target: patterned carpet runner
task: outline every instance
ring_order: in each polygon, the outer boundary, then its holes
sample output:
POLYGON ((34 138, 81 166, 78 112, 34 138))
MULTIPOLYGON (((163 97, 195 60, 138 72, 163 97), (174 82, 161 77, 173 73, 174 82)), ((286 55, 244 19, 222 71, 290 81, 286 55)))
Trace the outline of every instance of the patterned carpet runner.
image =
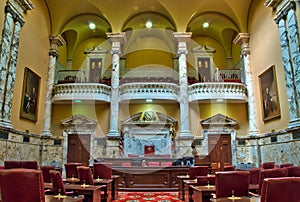
POLYGON ((177 202, 181 201, 178 199, 178 193, 176 192, 119 192, 118 197, 115 201, 114 199, 113 202, 177 202))

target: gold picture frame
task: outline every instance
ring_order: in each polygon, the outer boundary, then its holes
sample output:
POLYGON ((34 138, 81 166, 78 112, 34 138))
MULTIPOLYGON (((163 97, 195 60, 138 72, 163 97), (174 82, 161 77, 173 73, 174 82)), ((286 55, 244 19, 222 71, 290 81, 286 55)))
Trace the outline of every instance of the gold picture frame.
POLYGON ((36 122, 37 121, 39 94, 40 81, 40 77, 35 73, 27 67, 26 66, 24 73, 24 74, 21 103, 20 113, 20 117, 23 118, 36 122))
POLYGON ((262 115, 263 121, 267 121, 275 118, 279 118, 281 116, 280 111, 280 105, 279 101, 278 90, 276 74, 276 70, 274 65, 270 67, 260 75, 259 76, 260 87, 261 97, 262 111, 262 115))

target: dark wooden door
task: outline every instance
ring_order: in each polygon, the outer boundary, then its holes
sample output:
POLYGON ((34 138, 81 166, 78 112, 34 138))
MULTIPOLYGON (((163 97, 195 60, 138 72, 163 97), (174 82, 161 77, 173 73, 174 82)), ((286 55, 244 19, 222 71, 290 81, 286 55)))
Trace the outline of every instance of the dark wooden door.
POLYGON ((229 165, 231 165, 232 161, 231 144, 231 138, 230 134, 224 134, 220 135, 216 134, 209 134, 208 137, 208 145, 209 153, 211 160, 212 171, 218 171, 223 170, 224 166, 229 165))
POLYGON ((88 134, 80 134, 82 135, 74 134, 69 134, 68 137, 68 147, 67 162, 79 162, 84 164, 85 165, 89 165, 90 153, 90 135, 88 134))

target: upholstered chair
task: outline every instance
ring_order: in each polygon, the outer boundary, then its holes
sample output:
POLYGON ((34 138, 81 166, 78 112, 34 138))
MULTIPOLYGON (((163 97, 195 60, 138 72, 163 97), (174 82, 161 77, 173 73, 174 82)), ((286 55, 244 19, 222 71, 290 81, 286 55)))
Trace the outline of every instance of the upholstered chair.
POLYGON ((249 194, 249 189, 250 175, 248 171, 225 171, 223 172, 216 172, 215 177, 216 194, 215 195, 216 198, 227 197, 229 197, 233 195, 236 196, 248 196, 249 194))
POLYGON ((253 168, 249 170, 250 176, 250 184, 254 185, 258 185, 259 184, 259 180, 261 168, 253 168))
POLYGON ((210 175, 212 176, 196 176, 196 181, 197 179, 196 185, 201 186, 211 185, 215 185, 215 175, 210 175))
POLYGON ((78 176, 77 167, 82 165, 82 163, 66 163, 65 166, 66 178, 70 178, 75 177, 73 178, 78 178, 78 176))
POLYGON ((280 164, 279 168, 283 168, 292 167, 293 165, 294 164, 287 163, 285 164, 280 164))
POLYGON ((287 177, 288 173, 288 172, 287 168, 277 168, 273 169, 263 169, 260 171, 259 184, 258 194, 260 195, 261 193, 261 189, 263 181, 266 178, 274 178, 283 177, 287 177))
POLYGON ((261 197, 261 201, 264 202, 285 202, 283 201, 295 202, 300 200, 300 191, 299 193, 300 187, 300 178, 290 177, 285 177, 281 178, 265 178, 262 184, 261 197))
POLYGON ((288 176, 291 177, 300 177, 300 166, 291 166, 293 167, 289 167, 285 168, 288 170, 288 176))
POLYGON ((228 166, 224 166, 223 171, 235 171, 235 166, 229 165, 228 166))
POLYGON ((264 169, 274 169, 275 167, 275 163, 273 162, 265 162, 260 166, 264 169))
POLYGON ((18 168, 22 168, 22 162, 20 161, 4 161, 4 168, 7 169, 18 168))
POLYGON ((55 167, 53 166, 41 166, 40 169, 42 172, 43 178, 45 183, 51 183, 51 179, 49 171, 51 170, 55 170, 55 167))
POLYGON ((96 178, 103 179, 111 179, 112 177, 112 163, 94 163, 93 168, 93 173, 94 179, 98 179, 96 178))
POLYGON ((38 162, 36 161, 23 161, 22 163, 22 167, 26 169, 31 169, 38 170, 39 169, 38 162))
POLYGON ((192 166, 190 167, 189 168, 189 175, 190 179, 196 179, 196 176, 206 176, 208 175, 208 171, 209 167, 207 166, 192 166))
POLYGON ((17 169, 5 169, 0 171, 0 186, 2 202, 16 202, 20 201, 25 202, 45 202, 44 184, 42 174, 40 170, 16 168, 17 169))
POLYGON ((59 171, 53 170, 49 170, 49 173, 52 184, 52 191, 54 195, 60 194, 63 195, 70 195, 74 193, 75 192, 71 191, 67 192, 64 185, 61 173, 59 171))
POLYGON ((93 176, 91 168, 84 166, 78 166, 77 169, 78 173, 79 181, 80 184, 93 185, 94 185, 93 176))

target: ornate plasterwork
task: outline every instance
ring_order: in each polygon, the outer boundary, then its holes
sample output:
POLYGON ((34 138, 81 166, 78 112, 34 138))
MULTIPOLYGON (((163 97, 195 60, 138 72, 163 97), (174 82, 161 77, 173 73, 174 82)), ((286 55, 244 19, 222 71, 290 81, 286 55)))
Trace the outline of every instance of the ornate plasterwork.
POLYGON ((76 114, 78 115, 74 115, 62 121, 61 124, 64 125, 65 129, 65 131, 76 131, 91 130, 95 128, 98 122, 98 121, 88 118, 80 114, 76 114))
POLYGON ((207 119, 202 120, 201 123, 202 127, 206 129, 221 130, 231 129, 235 127, 238 123, 237 121, 229 117, 219 113, 207 119))

